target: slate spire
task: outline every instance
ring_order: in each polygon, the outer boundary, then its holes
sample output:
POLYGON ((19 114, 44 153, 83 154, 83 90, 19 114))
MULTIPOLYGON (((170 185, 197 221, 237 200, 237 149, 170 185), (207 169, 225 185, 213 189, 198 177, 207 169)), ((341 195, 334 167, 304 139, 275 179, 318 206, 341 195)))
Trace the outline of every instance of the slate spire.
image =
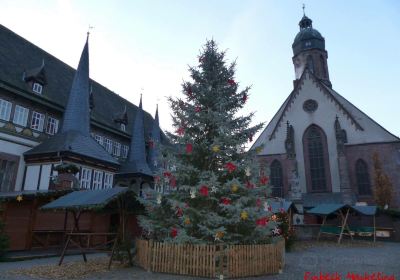
POLYGON ((70 131, 76 131, 85 136, 90 136, 90 120, 89 97, 89 60, 88 41, 89 35, 87 39, 81 55, 77 70, 76 70, 72 85, 65 110, 61 130, 61 134, 70 131))
POLYGON ((125 164, 121 169, 122 173, 139 173, 147 175, 153 175, 147 163, 146 156, 145 144, 144 131, 144 115, 142 107, 142 96, 141 96, 139 105, 134 122, 133 127, 130 146, 128 158, 125 164))
POLYGON ((157 171, 158 166, 159 146, 161 141, 160 140, 160 130, 159 123, 158 108, 158 104, 157 106, 155 116, 152 129, 151 136, 151 142, 149 146, 149 154, 150 166, 153 172, 157 171))

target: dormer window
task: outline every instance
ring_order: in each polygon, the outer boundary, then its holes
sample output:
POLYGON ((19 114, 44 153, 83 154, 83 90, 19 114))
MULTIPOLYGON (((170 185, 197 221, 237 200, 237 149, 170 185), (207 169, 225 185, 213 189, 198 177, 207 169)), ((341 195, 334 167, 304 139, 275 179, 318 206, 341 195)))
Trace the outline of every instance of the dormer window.
POLYGON ((43 89, 43 87, 40 83, 34 82, 32 88, 33 92, 38 93, 36 94, 41 94, 43 89))

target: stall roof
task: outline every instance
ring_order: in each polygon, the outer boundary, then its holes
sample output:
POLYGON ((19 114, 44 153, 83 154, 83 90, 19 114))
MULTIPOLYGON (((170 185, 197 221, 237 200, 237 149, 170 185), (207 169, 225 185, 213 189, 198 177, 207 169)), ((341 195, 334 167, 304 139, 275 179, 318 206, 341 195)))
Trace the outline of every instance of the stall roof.
POLYGON ((308 214, 325 215, 326 215, 332 214, 339 210, 343 208, 349 208, 361 214, 366 215, 375 215, 377 210, 377 206, 352 206, 345 204, 319 204, 319 205, 307 211, 308 214))
POLYGON ((98 208, 103 208, 109 203, 117 198, 121 195, 127 193, 130 189, 123 187, 114 187, 114 188, 98 190, 87 190, 75 191, 59 198, 41 207, 41 209, 46 210, 58 209, 73 210, 80 210, 98 208))
POLYGON ((276 213, 280 211, 280 209, 284 209, 285 212, 289 212, 288 211, 291 207, 295 213, 299 213, 298 209, 297 208, 293 202, 288 200, 282 199, 283 200, 273 201, 270 202, 273 214, 274 213, 276 213))

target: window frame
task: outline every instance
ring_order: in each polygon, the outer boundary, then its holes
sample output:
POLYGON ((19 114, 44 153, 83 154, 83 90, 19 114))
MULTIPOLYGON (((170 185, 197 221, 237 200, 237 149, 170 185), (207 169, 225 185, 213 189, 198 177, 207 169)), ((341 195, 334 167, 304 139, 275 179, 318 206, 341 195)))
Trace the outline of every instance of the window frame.
POLYGON ((121 143, 114 141, 112 150, 112 154, 115 156, 120 157, 121 153, 121 143))
POLYGON ((93 189, 102 189, 103 187, 103 171, 94 169, 93 172, 93 185, 92 183, 93 189))
POLYGON ((45 118, 45 114, 34 111, 32 111, 31 119, 31 123, 30 128, 37 131, 42 132, 43 132, 44 128, 45 118))
POLYGON ((43 85, 37 82, 33 82, 32 87, 32 91, 36 93, 41 95, 43 90, 43 85))
POLYGON ((20 126, 25 127, 27 126, 29 114, 29 109, 17 104, 15 106, 13 118, 13 123, 20 126), (21 118, 23 121, 24 122, 19 122, 20 120, 21 118), (22 114, 22 118, 21 116, 22 114), (22 119, 23 118, 25 119, 22 119))
POLYGON ((271 191, 271 196, 283 198, 284 196, 284 189, 283 170, 281 162, 277 159, 275 159, 271 162, 270 167, 270 182, 272 193, 271 191), (278 181, 277 180, 281 181, 279 186, 275 186, 274 181, 278 181), (276 191, 278 191, 280 195, 276 195, 276 191), (276 172, 278 173, 280 174, 276 174, 276 172))
POLYGON ((364 196, 371 196, 372 194, 372 189, 371 180, 368 164, 361 158, 356 161, 355 166, 355 175, 357 187, 357 191, 359 195, 364 196), (365 186, 369 186, 366 189, 365 186), (359 177, 362 176, 361 178, 359 177), (362 190, 364 191, 359 191, 362 190))
POLYGON ((113 186, 113 174, 108 172, 104 172, 104 178, 103 189, 105 189, 112 188, 113 186))
POLYGON ((2 99, 0 99, 0 120, 7 121, 7 122, 10 121, 12 109, 12 102, 2 99), (3 116, 4 113, 4 118, 3 116))
POLYGON ((53 135, 57 133, 58 132, 59 124, 59 120, 57 118, 51 117, 50 116, 47 118, 46 127, 46 133, 50 135, 53 135), (51 126, 53 131, 54 129, 54 132, 49 130, 51 126), (55 121, 54 123, 52 122, 55 121))
POLYGON ((80 184, 80 188, 83 189, 91 189, 91 185, 92 173, 93 170, 89 168, 83 167, 81 169, 80 184))
POLYGON ((104 137, 104 147, 105 149, 108 153, 112 154, 113 148, 113 141, 111 139, 104 137))

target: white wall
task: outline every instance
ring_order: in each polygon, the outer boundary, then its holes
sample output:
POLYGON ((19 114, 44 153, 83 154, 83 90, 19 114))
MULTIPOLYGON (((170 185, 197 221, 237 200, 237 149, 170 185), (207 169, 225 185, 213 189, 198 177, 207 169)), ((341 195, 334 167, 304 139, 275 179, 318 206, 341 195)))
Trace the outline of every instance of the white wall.
POLYGON ((15 185, 15 191, 21 190, 23 182, 23 178, 25 166, 25 163, 23 157, 23 153, 29 150, 35 146, 39 143, 23 138, 0 132, 0 152, 1 152, 17 156, 19 157, 19 163, 18 167, 16 180, 15 185))
POLYGON ((38 182, 39 179, 40 165, 29 165, 31 166, 27 166, 26 176, 25 177, 24 190, 37 190, 38 182))

